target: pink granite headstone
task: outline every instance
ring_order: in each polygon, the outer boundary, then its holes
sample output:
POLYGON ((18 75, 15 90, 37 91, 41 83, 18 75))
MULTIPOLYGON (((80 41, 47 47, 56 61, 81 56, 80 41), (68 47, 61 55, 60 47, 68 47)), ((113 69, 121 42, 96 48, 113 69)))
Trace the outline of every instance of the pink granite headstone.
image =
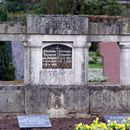
POLYGON ((99 47, 100 53, 103 59, 103 66, 104 76, 107 77, 107 81, 111 83, 119 83, 120 79, 120 49, 117 43, 108 42, 102 43, 104 42, 100 43, 99 42, 99 47))

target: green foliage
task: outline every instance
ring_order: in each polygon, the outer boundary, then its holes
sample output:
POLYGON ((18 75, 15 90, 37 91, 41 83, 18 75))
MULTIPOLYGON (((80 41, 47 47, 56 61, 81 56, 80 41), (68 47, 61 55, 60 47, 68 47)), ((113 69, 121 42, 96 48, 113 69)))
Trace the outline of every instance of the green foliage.
POLYGON ((6 76, 5 80, 9 80, 8 81, 16 79, 15 78, 15 69, 13 65, 14 64, 9 63, 6 68, 5 73, 6 71, 6 76))
POLYGON ((97 15, 125 15, 126 13, 126 7, 121 4, 116 1, 118 0, 40 0, 40 2, 34 6, 33 11, 34 9, 34 13, 52 14, 80 14, 97 15))
POLYGON ((39 13, 50 14, 72 14, 73 12, 73 6, 74 2, 73 1, 75 0, 40 0, 40 2, 36 5, 35 5, 33 9, 35 13, 39 13))
POLYGON ((38 14, 42 13, 47 14, 48 13, 47 10, 48 10, 47 5, 47 0, 40 0, 40 2, 39 2, 33 6, 32 12, 36 14, 38 14))
POLYGON ((1 5, 0 8, 0 21, 6 21, 8 16, 8 14, 7 10, 4 5, 1 5))
POLYGON ((7 0, 6 5, 9 12, 23 11, 25 8, 23 1, 24 0, 7 0))
POLYGON ((25 0, 27 1, 19 0, 6 0, 7 8, 9 12, 16 12, 23 11, 27 13, 45 14, 80 14, 97 15, 125 15, 126 13, 126 7, 121 4, 116 1, 118 0, 25 0))
POLYGON ((86 1, 83 8, 82 13, 92 15, 111 15, 109 16, 114 15, 126 15, 126 10, 125 6, 124 6, 121 4, 116 1, 118 0, 86 0, 86 1))
POLYGON ((94 69, 92 68, 97 69, 101 69, 102 68, 102 64, 89 64, 89 68, 94 69))
POLYGON ((9 43, 1 42, 0 43, 0 80, 14 80, 15 78, 15 71, 14 67, 11 62, 11 50, 10 52, 11 48, 10 50, 11 45, 9 43))

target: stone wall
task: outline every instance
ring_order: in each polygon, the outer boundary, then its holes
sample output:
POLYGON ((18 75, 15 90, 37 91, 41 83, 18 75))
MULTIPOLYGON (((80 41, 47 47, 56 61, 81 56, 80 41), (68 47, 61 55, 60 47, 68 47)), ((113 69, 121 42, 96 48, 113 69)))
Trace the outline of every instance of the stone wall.
POLYGON ((0 24, 0 33, 8 34, 12 33, 10 34, 16 34, 14 33, 18 34, 22 33, 26 33, 26 25, 20 22, 3 22, 1 23, 0 24))
POLYGON ((25 92, 24 88, 20 86, 0 86, 0 113, 23 113, 25 108, 24 107, 25 101, 24 103, 25 99, 24 92, 25 92))
POLYGON ((15 21, 11 22, 1 22, 0 25, 1 31, 0 29, 0 34, 21 34, 19 33, 28 34, 50 34, 48 35, 54 34, 52 35, 64 34, 68 35, 73 34, 93 34, 91 35, 100 34, 100 35, 107 34, 113 34, 115 35, 126 34, 130 33, 130 19, 127 17, 123 17, 113 16, 115 17, 109 16, 89 16, 81 15, 83 16, 69 15, 28 15, 24 21, 19 22, 15 21))
POLYGON ((81 34, 79 35, 84 34, 88 34, 88 18, 85 16, 68 15, 31 15, 27 16, 27 33, 34 34, 44 34, 48 35, 47 34, 51 35, 51 34, 55 35, 62 34, 81 34))
POLYGON ((130 94, 130 88, 128 87, 121 86, 115 85, 102 85, 80 86, 21 86, 15 86, 12 85, 8 86, 0 86, 0 113, 18 113, 39 114, 47 114, 51 117, 66 117, 78 116, 78 117, 82 115, 86 116, 86 114, 92 114, 96 113, 100 114, 113 113, 129 113, 130 111, 130 103, 129 101, 130 97, 129 92, 130 94))
POLYGON ((82 113, 89 113, 89 93, 86 87, 84 86, 29 86, 26 88, 25 95, 25 111, 28 113, 43 113, 48 114, 52 117, 62 117, 73 114, 73 115, 81 112, 82 113))
POLYGON ((94 34, 92 35, 99 34, 121 34, 122 32, 122 21, 121 17, 115 17, 103 16, 99 17, 101 16, 89 16, 89 34, 94 34))
POLYGON ((119 86, 109 86, 101 85, 99 86, 93 86, 89 87, 90 104, 90 113, 97 113, 101 114, 108 113, 129 113, 130 111, 130 103, 129 101, 130 97, 129 92, 130 94, 130 89, 129 87, 119 86))

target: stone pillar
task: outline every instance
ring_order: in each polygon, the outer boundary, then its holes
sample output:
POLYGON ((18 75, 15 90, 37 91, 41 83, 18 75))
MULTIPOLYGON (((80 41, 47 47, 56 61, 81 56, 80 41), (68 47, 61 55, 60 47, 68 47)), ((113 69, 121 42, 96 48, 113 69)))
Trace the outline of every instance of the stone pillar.
POLYGON ((127 42, 121 42, 120 45, 120 84, 123 85, 130 85, 130 41, 129 43, 127 42))
POLYGON ((23 41, 22 43, 24 47, 24 84, 29 84, 30 82, 30 42, 26 41, 23 41))
POLYGON ((86 83, 85 81, 86 85, 89 83, 88 77, 89 67, 89 49, 91 46, 91 42, 88 42, 85 49, 85 65, 86 63, 85 68, 85 75, 86 79, 85 77, 86 83))
POLYGON ((81 42, 78 42, 78 44, 74 45, 74 67, 75 73, 74 77, 75 81, 75 85, 86 85, 88 81, 87 78, 87 72, 88 56, 88 48, 85 41, 81 42))
POLYGON ((41 47, 37 46, 37 47, 32 46, 30 49, 31 53, 30 54, 30 68, 31 66, 30 71, 30 84, 34 85, 35 84, 39 84, 40 83, 39 79, 40 81, 40 70, 41 64, 40 66, 41 62, 40 59, 41 61, 40 55, 41 57, 40 53, 41 55, 41 47))
POLYGON ((42 59, 40 58, 41 56, 41 46, 36 45, 38 46, 33 45, 33 43, 29 42, 28 42, 23 42, 24 48, 24 82, 25 84, 29 84, 34 85, 39 84, 39 80, 41 64, 42 62, 41 63, 42 59))

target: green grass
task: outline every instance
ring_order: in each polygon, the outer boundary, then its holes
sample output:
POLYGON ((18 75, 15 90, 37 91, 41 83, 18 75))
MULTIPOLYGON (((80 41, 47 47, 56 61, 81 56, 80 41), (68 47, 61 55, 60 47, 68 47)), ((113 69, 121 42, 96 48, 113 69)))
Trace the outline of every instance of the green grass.
POLYGON ((100 69, 102 68, 102 64, 89 64, 89 68, 100 69))

